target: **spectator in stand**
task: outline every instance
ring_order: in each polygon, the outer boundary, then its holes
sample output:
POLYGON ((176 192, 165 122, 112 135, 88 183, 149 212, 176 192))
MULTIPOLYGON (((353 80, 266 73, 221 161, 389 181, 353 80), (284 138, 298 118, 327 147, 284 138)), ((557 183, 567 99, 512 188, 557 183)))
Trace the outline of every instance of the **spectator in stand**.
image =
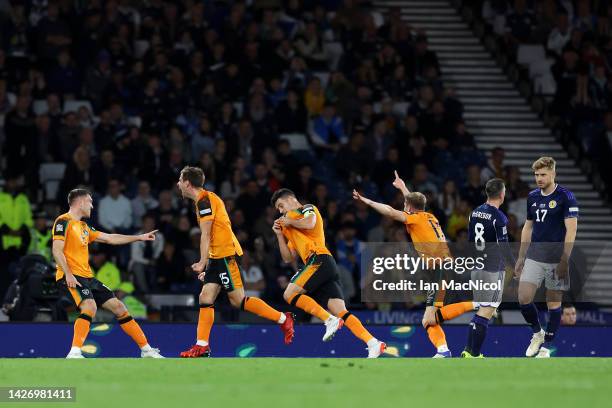
POLYGON ((249 296, 260 297, 263 292, 265 291, 266 285, 263 273, 261 268, 252 257, 249 251, 245 251, 242 258, 242 264, 241 268, 243 272, 245 291, 245 296, 249 296))
POLYGON ((483 182, 481 178, 481 170, 477 165, 473 164, 468 166, 466 170, 467 177, 466 184, 462 188, 462 198, 466 200, 470 206, 473 208, 482 204, 486 201, 486 196, 484 192, 483 182))
POLYGON ((321 84, 321 80, 317 77, 313 77, 309 82, 304 95, 304 103, 309 116, 312 117, 322 114, 325 107, 326 98, 324 90, 321 84))
POLYGON ((487 161, 487 165, 481 171, 480 178, 482 183, 486 183, 490 179, 495 177, 503 179, 504 175, 504 164, 505 152, 503 148, 499 147, 494 147, 491 151, 491 158, 487 161))
POLYGON ((344 130, 344 125, 341 118, 337 116, 335 106, 330 104, 326 104, 321 115, 311 121, 311 130, 310 134, 314 147, 322 151, 337 153, 341 146, 346 144, 348 140, 344 130))
POLYGON ((572 36, 572 32, 573 28, 571 27, 567 13, 563 11, 560 11, 557 16, 556 26, 550 32, 547 42, 547 48, 555 53, 558 57, 562 57, 562 52, 564 48, 569 42, 572 36))
POLYGON ((571 304, 564 304, 562 308, 561 323, 563 325, 568 326, 572 326, 576 324, 577 318, 577 312, 575 306, 571 304))
POLYGON ((129 233, 131 229, 133 221, 132 216, 132 209, 130 201, 122 193, 123 186, 119 180, 115 179, 111 179, 108 184, 107 194, 100 201, 98 219, 98 223, 109 233, 129 233))
MULTIPOLYGON (((164 247, 164 235, 157 231, 155 241, 138 241, 131 244, 131 252, 129 268, 134 276, 134 283, 136 290, 140 293, 148 293, 157 286, 157 268, 156 264, 161 254, 164 247)), ((142 226, 141 231, 151 231, 155 230, 155 218, 151 215, 144 215, 140 223, 142 226)))
POLYGON ((419 192, 430 191, 436 196, 439 190, 434 178, 430 173, 426 165, 421 163, 415 165, 414 170, 414 175, 411 182, 411 191, 417 191, 419 192))
MULTIPOLYGON (((155 210, 159 206, 159 202, 152 196, 150 184, 146 181, 142 181, 138 183, 138 188, 137 195, 131 201, 133 221, 132 223, 134 227, 139 228, 142 226, 142 220, 145 215, 155 210)), ((152 229, 146 230, 151 232, 152 229)))

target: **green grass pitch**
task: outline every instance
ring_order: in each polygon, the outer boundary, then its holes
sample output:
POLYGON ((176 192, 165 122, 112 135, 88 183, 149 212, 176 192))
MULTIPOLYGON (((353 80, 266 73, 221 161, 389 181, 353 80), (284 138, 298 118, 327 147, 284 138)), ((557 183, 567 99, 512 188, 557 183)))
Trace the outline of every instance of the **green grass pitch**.
MULTIPOLYGON (((234 359, 213 358, 188 360, 112 359, 68 360, 54 359, 0 359, 0 386, 77 386, 77 403, 47 403, 34 406, 100 407, 109 408, 132 407, 163 408, 192 406, 262 408, 279 407, 393 407, 402 406, 417 407, 438 406, 442 408, 543 406, 548 407, 595 407, 610 406, 609 390, 612 383, 612 359, 598 358, 555 358, 547 360, 523 359, 486 359, 482 360, 442 359, 292 359, 268 358, 234 359)), ((0 403, 0 408, 11 406, 21 407, 33 405, 0 403)))

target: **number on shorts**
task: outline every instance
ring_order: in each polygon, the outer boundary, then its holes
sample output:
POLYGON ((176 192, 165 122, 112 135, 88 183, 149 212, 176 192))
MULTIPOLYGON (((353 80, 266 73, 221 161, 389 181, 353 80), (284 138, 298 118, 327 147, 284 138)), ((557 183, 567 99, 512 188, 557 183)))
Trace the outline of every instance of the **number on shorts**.
POLYGON ((230 278, 228 277, 227 272, 224 272, 219 275, 219 276, 223 285, 226 286, 228 286, 230 282, 230 278))

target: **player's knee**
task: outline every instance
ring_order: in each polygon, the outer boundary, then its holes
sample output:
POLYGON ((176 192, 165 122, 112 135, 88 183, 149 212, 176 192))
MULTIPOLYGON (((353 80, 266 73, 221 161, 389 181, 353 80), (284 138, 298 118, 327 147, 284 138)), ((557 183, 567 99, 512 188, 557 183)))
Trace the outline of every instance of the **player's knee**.
POLYGON ((213 297, 208 294, 204 293, 201 293, 199 296, 199 304, 213 304, 214 302, 214 301, 213 297))
POLYGON ((113 312, 117 317, 121 316, 128 312, 128 310, 126 306, 120 301, 118 301, 113 312))
POLYGON ((532 296, 528 293, 521 293, 519 290, 518 297, 519 303, 522 305, 528 304, 532 302, 532 296))
POLYGON ((292 290, 286 289, 283 294, 283 296, 284 300, 288 303, 291 303, 292 299, 298 294, 296 292, 292 290))
POLYGON ((495 308, 491 307, 480 307, 477 313, 475 313, 479 316, 489 319, 491 319, 495 311, 495 308))
POLYGON ((90 317, 94 317, 97 311, 97 307, 94 301, 92 300, 86 300, 81 303, 79 307, 82 313, 83 312, 88 312, 86 313, 92 316, 90 317))
POLYGON ((235 308, 241 308, 243 300, 245 299, 245 296, 230 296, 229 299, 231 306, 235 308))

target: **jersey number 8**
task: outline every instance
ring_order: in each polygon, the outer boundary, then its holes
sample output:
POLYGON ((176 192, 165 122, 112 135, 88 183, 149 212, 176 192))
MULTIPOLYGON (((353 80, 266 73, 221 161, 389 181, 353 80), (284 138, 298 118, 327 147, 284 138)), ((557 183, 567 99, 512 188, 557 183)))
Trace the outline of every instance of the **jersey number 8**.
POLYGON ((485 230, 484 225, 481 223, 476 223, 474 227, 475 233, 475 246, 478 251, 483 251, 485 248, 484 230, 485 230))

